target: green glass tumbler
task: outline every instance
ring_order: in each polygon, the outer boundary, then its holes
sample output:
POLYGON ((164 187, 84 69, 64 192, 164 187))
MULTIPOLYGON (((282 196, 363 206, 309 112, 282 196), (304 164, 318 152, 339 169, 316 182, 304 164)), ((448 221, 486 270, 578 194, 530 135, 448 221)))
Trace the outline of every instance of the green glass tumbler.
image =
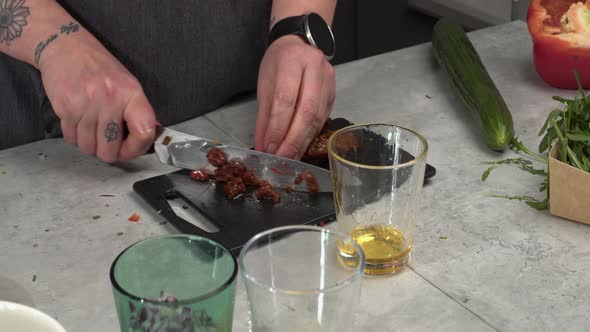
POLYGON ((192 235, 165 235, 144 240, 132 245, 126 249, 116 258, 111 267, 110 275, 121 332, 175 331, 198 332, 220 332, 231 331, 234 306, 237 265, 236 259, 226 248, 212 240, 192 235))

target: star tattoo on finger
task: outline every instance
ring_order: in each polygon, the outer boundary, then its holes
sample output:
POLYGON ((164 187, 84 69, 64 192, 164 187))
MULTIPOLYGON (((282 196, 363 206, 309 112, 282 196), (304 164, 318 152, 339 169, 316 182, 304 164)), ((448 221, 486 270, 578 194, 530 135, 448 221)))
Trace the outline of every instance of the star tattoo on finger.
POLYGON ((104 135, 107 141, 108 142, 112 142, 116 140, 119 136, 120 129, 118 124, 114 122, 110 122, 111 123, 108 123, 106 129, 105 127, 104 135))

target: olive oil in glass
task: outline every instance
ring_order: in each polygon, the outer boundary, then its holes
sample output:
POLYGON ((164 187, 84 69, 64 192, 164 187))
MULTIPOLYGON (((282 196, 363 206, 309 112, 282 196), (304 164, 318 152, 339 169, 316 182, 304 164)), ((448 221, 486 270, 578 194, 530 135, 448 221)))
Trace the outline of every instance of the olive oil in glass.
POLYGON ((365 273, 370 274, 390 274, 396 272, 407 263, 412 248, 401 231, 389 225, 369 225, 355 228, 350 234, 353 239, 360 245, 365 254, 367 263, 365 273))

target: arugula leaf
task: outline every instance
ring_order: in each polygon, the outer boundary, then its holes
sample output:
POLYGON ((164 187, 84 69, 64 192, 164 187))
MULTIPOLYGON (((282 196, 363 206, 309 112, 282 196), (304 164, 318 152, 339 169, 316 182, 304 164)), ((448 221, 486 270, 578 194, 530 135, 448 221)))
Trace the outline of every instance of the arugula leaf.
POLYGON ((568 147, 568 142, 567 138, 560 140, 559 155, 559 160, 565 163, 569 163, 568 160, 568 155, 567 151, 568 147))
POLYGON ((560 109, 555 109, 549 114, 543 126, 540 131, 539 130, 538 136, 541 136, 546 130, 551 120, 562 114, 564 112, 560 109))
POLYGON ((525 201, 525 203, 531 207, 536 209, 539 210, 546 210, 549 208, 549 204, 548 201, 544 200, 546 201, 525 201))
POLYGON ((577 92, 580 93, 582 98, 584 98, 585 94, 585 92, 581 83, 581 82, 578 71, 576 70, 574 70, 574 75, 579 88, 577 92))
POLYGON ((590 133, 579 132, 577 133, 566 133, 567 138, 571 141, 582 142, 590 142, 590 133))
POLYGON ((574 101, 575 100, 569 99, 568 99, 558 96, 553 96, 552 99, 559 102, 563 103, 565 105, 574 101))
POLYGON ((486 180, 493 169, 497 168, 500 165, 514 165, 518 166, 522 170, 528 172, 535 175, 540 175, 545 176, 546 174, 545 170, 541 169, 537 169, 533 167, 533 163, 529 160, 522 158, 510 158, 502 160, 496 161, 483 162, 480 164, 486 165, 490 165, 484 172, 482 175, 482 182, 486 180))
POLYGON ((556 133, 554 128, 550 127, 549 127, 545 135, 541 140, 540 144, 539 145, 539 152, 542 153, 549 150, 552 142, 554 141, 556 137, 556 133))
POLYGON ((496 168, 496 164, 494 163, 492 163, 484 172, 481 177, 481 181, 484 182, 486 181, 490 174, 493 169, 496 168))
POLYGON ((525 202, 528 206, 532 207, 538 210, 547 210, 549 205, 549 203, 548 199, 541 201, 535 198, 530 196, 520 195, 511 196, 507 195, 489 195, 490 197, 507 199, 510 200, 516 200, 525 202))
POLYGON ((511 142, 510 148, 516 151, 518 151, 522 152, 543 162, 547 162, 547 159, 533 152, 529 149, 521 142, 517 136, 514 136, 514 137, 511 142))
POLYGON ((566 146, 568 156, 572 161, 575 166, 576 167, 585 171, 588 172, 588 168, 585 168, 583 164, 581 163, 580 162, 573 151, 569 146, 566 146))
POLYGON ((582 157, 582 161, 587 168, 590 169, 590 159, 583 154, 580 156, 582 157))
POLYGON ((548 178, 546 177, 543 182, 542 182, 540 186, 539 191, 542 192, 546 190, 547 190, 548 186, 548 178))

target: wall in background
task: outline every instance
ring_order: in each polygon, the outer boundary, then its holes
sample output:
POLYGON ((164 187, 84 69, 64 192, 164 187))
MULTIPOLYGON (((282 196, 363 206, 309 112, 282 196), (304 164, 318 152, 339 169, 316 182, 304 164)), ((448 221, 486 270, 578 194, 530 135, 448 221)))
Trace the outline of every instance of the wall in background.
POLYGON ((530 0, 512 0, 512 11, 511 16, 512 20, 521 20, 526 21, 529 3, 530 3, 530 0))
POLYGON ((408 0, 339 0, 334 23, 334 31, 336 42, 336 55, 332 62, 337 64, 391 51, 431 41, 432 26, 436 21, 435 17, 417 11, 409 7, 408 0))
POLYGON ((334 30, 336 41, 336 55, 331 63, 338 64, 431 41, 432 29, 438 17, 443 15, 452 17, 464 26, 465 30, 469 31, 507 22, 516 19, 525 20, 529 0, 339 0, 334 21, 334 30))
POLYGON ((493 25, 511 22, 512 0, 409 0, 409 5, 412 7, 435 16, 447 16, 455 19, 471 29, 478 29, 493 25))

